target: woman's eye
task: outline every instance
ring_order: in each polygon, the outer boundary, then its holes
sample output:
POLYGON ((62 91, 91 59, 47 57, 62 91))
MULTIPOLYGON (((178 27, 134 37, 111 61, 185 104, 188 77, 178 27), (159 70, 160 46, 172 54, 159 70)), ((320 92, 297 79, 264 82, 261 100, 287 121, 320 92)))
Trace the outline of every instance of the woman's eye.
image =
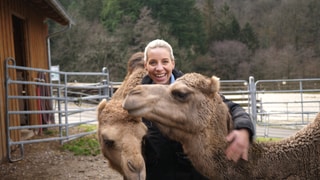
POLYGON ((157 63, 153 61, 151 61, 150 60, 149 65, 153 66, 157 65, 157 63))
POLYGON ((169 63, 169 61, 166 60, 166 61, 161 62, 165 65, 169 63))

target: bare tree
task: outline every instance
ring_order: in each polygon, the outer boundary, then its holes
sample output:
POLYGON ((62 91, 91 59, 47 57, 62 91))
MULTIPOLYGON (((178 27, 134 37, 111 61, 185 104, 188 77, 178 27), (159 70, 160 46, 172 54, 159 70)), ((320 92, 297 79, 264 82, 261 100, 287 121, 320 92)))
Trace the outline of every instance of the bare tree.
POLYGON ((250 52, 245 44, 242 43, 238 41, 223 41, 219 42, 213 42, 210 48, 210 55, 215 58, 212 58, 213 72, 218 76, 219 76, 224 79, 247 79, 250 73, 249 63, 250 59, 250 52))

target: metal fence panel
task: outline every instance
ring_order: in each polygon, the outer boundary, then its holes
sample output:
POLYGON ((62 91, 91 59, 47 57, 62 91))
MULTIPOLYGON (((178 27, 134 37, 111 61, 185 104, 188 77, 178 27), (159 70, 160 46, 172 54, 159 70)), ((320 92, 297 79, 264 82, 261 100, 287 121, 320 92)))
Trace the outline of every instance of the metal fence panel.
POLYGON ((257 99, 260 99, 260 106, 262 107, 254 116, 258 124, 266 126, 297 126, 301 127, 307 124, 313 120, 318 112, 320 112, 320 78, 312 78, 308 79, 290 79, 268 80, 260 80, 255 82, 255 95, 257 99))
POLYGON ((23 159, 24 153, 23 144, 34 143, 49 141, 59 141, 62 143, 83 136, 96 132, 94 131, 70 134, 70 128, 84 124, 96 124, 96 108, 97 104, 101 99, 105 98, 109 99, 110 87, 108 72, 104 68, 102 72, 60 72, 35 68, 16 66, 13 58, 6 58, 6 65, 6 112, 7 147, 9 161, 12 162, 23 159), (13 140, 10 135, 12 131, 20 131, 21 133, 27 131, 36 134, 42 133, 46 129, 53 129, 58 130, 57 137, 43 138, 42 137, 30 139, 13 140), (20 80, 14 77, 12 72, 18 72, 18 71, 26 74, 33 75, 37 74, 37 77, 30 80, 20 80), (11 103, 16 102, 25 102, 25 100, 30 101, 36 101, 37 107, 27 107, 27 105, 17 108, 11 103), (59 74, 60 80, 56 82, 52 82, 46 78, 52 73, 59 74), (74 78, 80 81, 85 77, 90 77, 95 82, 89 83, 83 83, 75 82, 74 78), (11 151, 14 146, 18 147, 21 153, 13 158, 11 151), (35 125, 31 125, 29 121, 37 115, 41 121, 35 125), (11 126, 12 122, 17 119, 13 116, 20 116, 20 121, 19 125, 11 126), (20 93, 21 89, 17 88, 19 92, 14 92, 14 87, 28 87, 27 91, 20 93), (30 89, 37 91, 30 93, 30 89), (24 119, 27 122, 20 122, 24 119))

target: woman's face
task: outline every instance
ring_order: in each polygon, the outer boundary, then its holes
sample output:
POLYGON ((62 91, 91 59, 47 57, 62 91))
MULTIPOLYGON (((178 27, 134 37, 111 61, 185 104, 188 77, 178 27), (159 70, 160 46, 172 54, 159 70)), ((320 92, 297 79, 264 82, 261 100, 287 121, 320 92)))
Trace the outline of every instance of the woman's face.
POLYGON ((158 47, 157 48, 149 49, 147 55, 148 58, 145 64, 145 67, 148 72, 148 74, 155 84, 170 84, 170 79, 172 72, 175 66, 175 63, 170 57, 169 49, 168 51, 166 48, 158 47))

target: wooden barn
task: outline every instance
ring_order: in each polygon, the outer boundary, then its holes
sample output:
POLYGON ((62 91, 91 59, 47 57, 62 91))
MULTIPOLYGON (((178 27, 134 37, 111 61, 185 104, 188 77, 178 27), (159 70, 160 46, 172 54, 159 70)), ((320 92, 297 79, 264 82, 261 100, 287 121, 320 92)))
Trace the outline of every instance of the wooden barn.
MULTIPOLYGON (((47 45, 48 39, 58 32, 49 33, 48 28, 48 19, 51 19, 53 22, 61 25, 62 29, 67 30, 73 23, 71 19, 57 0, 0 0, 0 58, 1 62, 0 69, 0 79, 1 83, 0 94, 0 163, 4 161, 8 155, 7 150, 6 139, 8 138, 6 134, 6 97, 5 88, 6 84, 5 67, 6 59, 10 57, 14 59, 17 66, 22 66, 36 68, 49 69, 50 67, 50 46, 47 45)), ((23 104, 28 103, 28 108, 37 109, 36 101, 32 101, 24 102, 24 100, 14 100, 14 102, 10 103, 10 109, 16 109, 21 108, 23 104)), ((18 71, 11 70, 9 73, 17 79, 28 81, 36 77, 36 74, 25 74, 18 71)), ((11 88, 17 93, 28 93, 32 94, 37 92, 30 87, 27 92, 21 87, 15 86, 11 88)), ((10 122, 10 126, 20 126, 21 116, 15 115, 10 122)), ((14 140, 19 140, 21 137, 19 130, 16 130, 10 133, 10 138, 14 140)), ((32 117, 34 123, 38 122, 38 116, 32 117)))

